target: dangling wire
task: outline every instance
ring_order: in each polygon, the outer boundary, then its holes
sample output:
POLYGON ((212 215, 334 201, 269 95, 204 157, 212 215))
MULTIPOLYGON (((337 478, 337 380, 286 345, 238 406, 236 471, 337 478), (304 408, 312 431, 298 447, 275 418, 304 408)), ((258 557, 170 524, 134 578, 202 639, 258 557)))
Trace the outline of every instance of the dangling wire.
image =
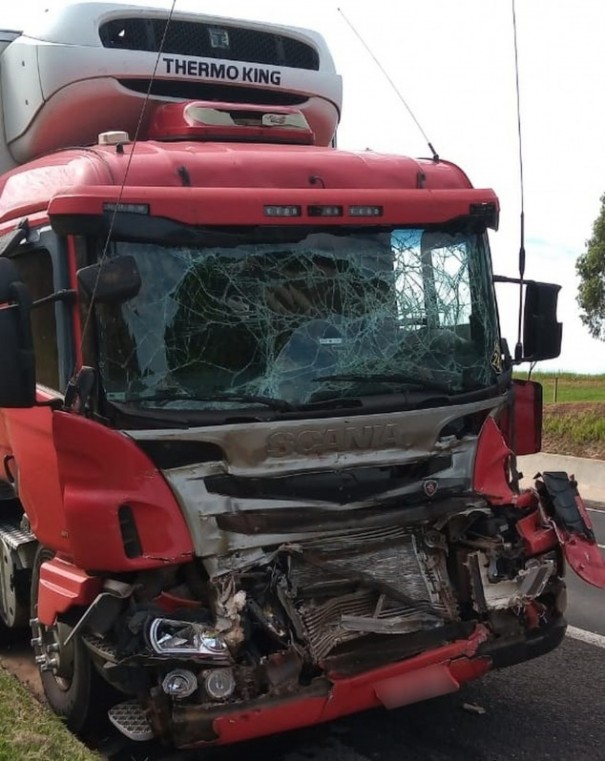
POLYGON ((439 157, 423 128, 394 82, 384 67, 361 35, 339 6, 337 9, 349 27, 362 44, 396 94, 398 98, 404 106, 412 119, 421 133, 428 146, 431 153, 433 161, 438 162, 439 157))
POLYGON ((520 218, 519 274, 520 282, 518 325, 518 338, 514 356, 517 361, 521 360, 523 351, 522 340, 523 285, 524 287, 525 261, 526 257, 525 246, 524 211, 524 184, 522 138, 520 93, 516 12, 515 0, 512 0, 512 13, 514 48, 515 75, 517 114, 517 122, 520 184, 520 201, 521 205, 520 218))
MULTIPOLYGON (((172 0, 171 6, 160 42, 154 66, 140 112, 123 178, 120 187, 117 200, 112 211, 109 227, 99 262, 100 266, 107 257, 115 224, 116 217, 120 207, 129 173, 134 156, 137 143, 139 139, 145 114, 151 95, 162 53, 164 49, 168 31, 175 11, 177 0, 172 0)), ((91 317, 95 298, 101 273, 101 266, 96 278, 90 301, 88 312, 82 329, 80 351, 83 350, 85 337, 91 317)))

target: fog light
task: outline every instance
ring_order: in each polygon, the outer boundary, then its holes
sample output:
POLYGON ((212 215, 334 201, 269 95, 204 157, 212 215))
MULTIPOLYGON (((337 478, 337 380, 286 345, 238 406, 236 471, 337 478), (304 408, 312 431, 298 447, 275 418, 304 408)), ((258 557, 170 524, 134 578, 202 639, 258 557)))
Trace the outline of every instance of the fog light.
POLYGON ((167 674, 162 683, 162 688, 166 694, 176 699, 183 699, 189 696, 195 692, 198 686, 196 675, 190 671, 183 669, 177 669, 167 674))
POLYGON ((235 689, 235 680, 231 669, 216 669, 206 672, 204 679, 204 686, 208 695, 215 700, 220 700, 228 698, 232 695, 235 689))

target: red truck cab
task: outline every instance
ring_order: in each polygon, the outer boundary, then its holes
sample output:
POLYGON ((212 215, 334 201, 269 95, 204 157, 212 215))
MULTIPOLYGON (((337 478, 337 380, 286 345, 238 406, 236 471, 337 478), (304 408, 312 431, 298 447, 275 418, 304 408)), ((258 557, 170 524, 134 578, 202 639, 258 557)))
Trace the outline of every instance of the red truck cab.
POLYGON ((38 110, 19 101, 7 120, 2 150, 7 169, 0 179, 0 485, 0 627, 21 627, 31 618, 32 642, 49 705, 76 731, 85 732, 97 716, 102 694, 113 725, 133 740, 157 739, 181 747, 233 742, 306 725, 379 705, 391 708, 456 690, 464 681, 551 650, 565 635, 565 558, 591 583, 605 583, 602 561, 576 485, 564 473, 543 474, 532 489, 520 490, 515 456, 540 450, 541 398, 539 384, 512 380, 513 363, 557 356, 562 339, 553 284, 527 282, 520 354, 513 360, 499 331, 487 230, 498 227, 499 201, 491 189, 475 189, 461 169, 446 161, 338 151, 332 146, 340 111, 340 83, 323 40, 313 32, 121 6, 81 4, 59 11, 26 38, 11 36, 0 60, 4 98, 18 91, 14 61, 41 68, 38 110))

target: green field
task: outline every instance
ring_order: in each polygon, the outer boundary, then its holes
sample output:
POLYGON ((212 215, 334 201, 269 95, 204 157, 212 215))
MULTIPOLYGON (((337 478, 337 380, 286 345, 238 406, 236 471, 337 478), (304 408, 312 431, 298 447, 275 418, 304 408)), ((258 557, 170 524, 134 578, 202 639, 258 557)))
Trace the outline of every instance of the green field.
MULTIPOLYGON (((541 383, 543 387, 544 404, 571 402, 605 402, 605 375, 578 375, 570 373, 533 373, 531 379, 541 383)), ((516 372, 516 377, 527 378, 526 374, 516 372)))
MULTIPOLYGON (((542 383, 544 404, 543 437, 542 451, 551 453, 599 459, 605 459, 605 375, 583 375, 568 373, 532 373, 532 380, 542 383)), ((515 377, 526 379, 528 375, 516 372, 515 377)))

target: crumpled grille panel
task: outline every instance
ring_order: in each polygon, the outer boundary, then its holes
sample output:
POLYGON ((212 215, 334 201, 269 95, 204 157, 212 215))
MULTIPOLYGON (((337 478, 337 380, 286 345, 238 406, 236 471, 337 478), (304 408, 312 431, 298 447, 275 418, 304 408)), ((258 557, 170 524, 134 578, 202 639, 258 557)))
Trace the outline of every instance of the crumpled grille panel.
POLYGON ((457 606, 447 578, 444 552, 423 548, 420 533, 413 533, 399 526, 366 531, 353 531, 336 537, 309 541, 292 553, 289 577, 294 596, 299 600, 298 609, 314 658, 319 661, 340 644, 372 632, 401 634, 434 627, 458 618, 457 606))

